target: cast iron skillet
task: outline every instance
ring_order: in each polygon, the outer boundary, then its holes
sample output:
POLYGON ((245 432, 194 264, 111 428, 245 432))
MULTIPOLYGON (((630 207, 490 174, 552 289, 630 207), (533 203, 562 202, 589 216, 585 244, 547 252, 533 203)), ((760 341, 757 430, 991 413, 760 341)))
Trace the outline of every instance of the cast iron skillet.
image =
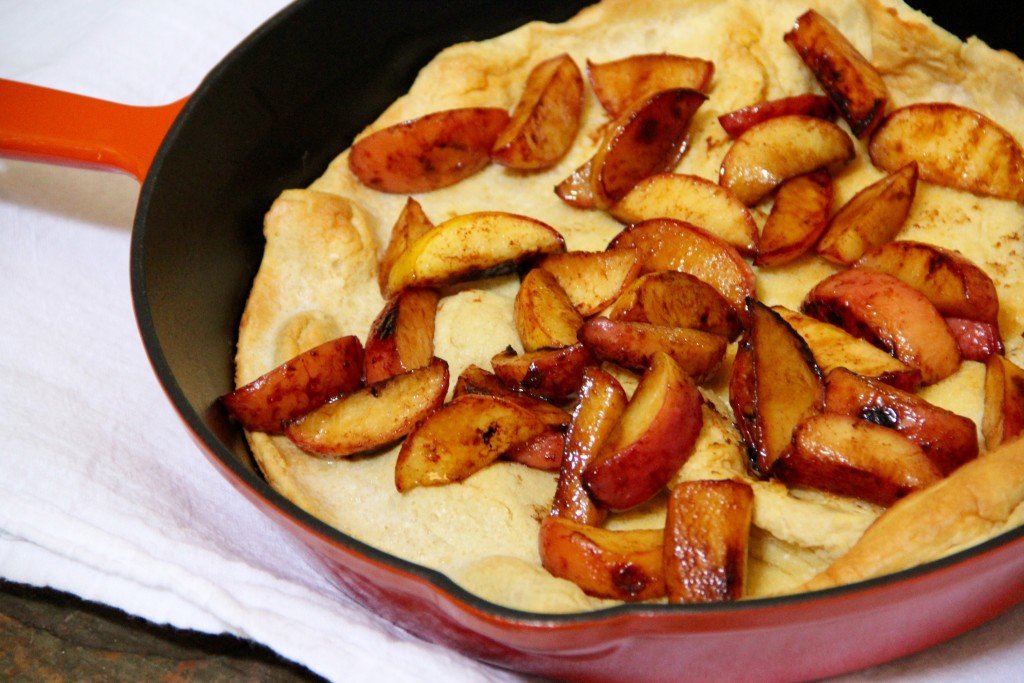
MULTIPOLYGON (((466 593, 440 574, 385 554, 333 530, 277 494, 259 477, 238 427, 229 420, 216 398, 232 389, 233 357, 238 321, 262 253, 261 218, 280 190, 308 185, 392 99, 406 90, 418 68, 446 44, 497 35, 533 18, 557 21, 570 17, 585 3, 567 0, 494 3, 484 1, 339 3, 334 0, 304 0, 285 9, 248 38, 207 77, 190 99, 148 112, 160 126, 178 115, 149 166, 151 148, 142 150, 120 165, 145 176, 134 226, 131 254, 131 283, 139 329, 152 364, 173 405, 217 469, 266 514, 301 539, 340 586, 371 609, 421 637, 503 667, 563 679, 609 680, 662 679, 768 680, 820 678, 884 662, 938 643, 990 619, 1024 599, 1024 527, 947 559, 882 579, 814 594, 709 606, 623 606, 592 614, 542 617, 494 606, 466 593)), ((1007 21, 967 27, 965 19, 987 21, 983 15, 955 16, 941 4, 921 3, 941 24, 986 36, 994 46, 1022 51, 1008 39, 1007 21)))

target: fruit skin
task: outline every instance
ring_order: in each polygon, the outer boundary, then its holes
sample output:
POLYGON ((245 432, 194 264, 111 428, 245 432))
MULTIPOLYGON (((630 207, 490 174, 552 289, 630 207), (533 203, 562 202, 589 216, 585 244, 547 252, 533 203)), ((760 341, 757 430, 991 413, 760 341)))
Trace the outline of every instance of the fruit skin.
POLYGON ((508 349, 495 355, 491 360, 493 372, 508 386, 544 398, 558 400, 567 399, 576 393, 582 381, 585 368, 596 363, 592 353, 581 342, 571 346, 555 349, 548 349, 518 354, 513 349, 508 349))
POLYGON ((934 306, 919 290, 886 273, 853 268, 835 274, 818 283, 805 298, 801 310, 814 317, 841 326, 853 335, 868 339, 909 365, 920 370, 923 384, 932 384, 954 373, 959 367, 961 359, 960 350, 947 325, 934 306))
POLYGON ((543 257, 537 266, 551 273, 565 292, 579 314, 584 317, 589 317, 601 311, 614 301, 640 274, 640 263, 635 251, 626 249, 597 251, 570 251, 543 257))
POLYGON ((614 320, 649 323, 666 326, 697 329, 724 336, 731 340, 737 338, 742 329, 739 315, 726 299, 713 287, 696 277, 685 272, 671 271, 661 271, 642 275, 629 286, 611 307, 608 316, 614 320))
POLYGON ((1004 357, 992 354, 986 362, 985 394, 982 432, 987 450, 992 450, 1024 433, 1024 370, 1004 357))
POLYGON ((282 433, 285 422, 295 419, 321 406, 334 396, 356 390, 362 386, 364 357, 363 346, 358 338, 350 335, 330 341, 302 353, 256 379, 221 397, 222 402, 232 416, 248 431, 274 433, 282 433))
POLYGON ((746 581, 749 532, 753 514, 754 494, 750 484, 729 480, 700 480, 683 482, 673 487, 669 497, 665 529, 664 556, 666 592, 670 603, 704 603, 737 600, 743 597, 746 581))
POLYGON ((552 575, 572 581, 589 595, 629 602, 636 602, 666 597, 663 563, 663 533, 661 529, 610 530, 583 524, 566 518, 549 516, 543 519, 540 526, 539 547, 542 564, 552 575))
POLYGON ((587 62, 588 77, 595 95, 607 113, 614 118, 620 116, 633 102, 654 92, 675 88, 686 88, 704 92, 712 79, 714 72, 714 63, 703 59, 663 53, 653 54, 638 54, 606 62, 587 62))
POLYGON ((362 183, 379 191, 398 194, 417 194, 447 187, 479 172, 491 162, 490 152, 499 133, 509 122, 509 113, 501 108, 480 107, 443 110, 381 129, 358 140, 353 144, 348 157, 349 168, 362 183))
POLYGON ((427 288, 407 288, 386 302, 384 307, 372 323, 364 347, 364 372, 366 384, 371 384, 401 373, 421 367, 429 363, 433 356, 434 323, 439 296, 438 291, 427 288))
POLYGON ((752 126, 774 117, 785 115, 799 115, 812 116, 832 121, 838 113, 829 97, 810 93, 803 94, 771 100, 748 106, 719 116, 719 122, 730 138, 736 138, 752 126))
POLYGON ((524 89, 507 125, 496 138, 490 156, 496 162, 513 169, 533 171, 550 167, 559 161, 571 146, 577 134, 584 101, 584 81, 579 68, 569 55, 563 54, 548 59, 534 67, 528 76, 524 89))
POLYGON ((951 103, 917 103, 900 108, 888 114, 872 135, 868 149, 872 163, 883 170, 892 171, 912 161, 919 165, 920 180, 984 196, 992 196, 1024 203, 1024 149, 1005 129, 975 110, 951 103))
POLYGON ((856 136, 862 138, 870 135, 884 114, 889 101, 888 89, 877 71, 837 28, 834 24, 814 10, 809 10, 797 19, 793 28, 783 36, 785 42, 793 48, 816 77, 825 92, 831 99, 856 136))
POLYGON ((599 453, 583 472, 583 483, 596 503, 613 510, 629 509, 649 500, 662 490, 690 456, 703 425, 703 398, 694 383, 666 353, 654 354, 650 367, 644 374, 627 407, 599 453))

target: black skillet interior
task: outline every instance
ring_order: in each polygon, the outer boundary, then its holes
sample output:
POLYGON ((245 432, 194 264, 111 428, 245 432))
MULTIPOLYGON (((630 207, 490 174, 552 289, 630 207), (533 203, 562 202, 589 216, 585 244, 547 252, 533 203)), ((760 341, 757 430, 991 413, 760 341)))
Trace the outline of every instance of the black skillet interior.
MULTIPOLYGON (((161 383, 189 428, 219 460, 256 491, 323 533, 337 535, 271 490, 257 474, 240 431, 228 418, 216 398, 232 389, 233 359, 239 318, 263 250, 262 216, 280 190, 308 185, 362 128, 408 87, 419 68, 447 44, 497 35, 521 24, 527 18, 563 21, 588 3, 578 0, 497 2, 456 0, 446 2, 302 0, 282 11, 239 46, 204 80, 170 132, 143 186, 134 229, 131 257, 132 290, 142 338, 161 383)), ((961 36, 979 32, 997 47, 1014 48, 1020 37, 1010 32, 1010 23, 990 8, 963 9, 943 2, 915 2, 947 28, 962 27, 961 36)))

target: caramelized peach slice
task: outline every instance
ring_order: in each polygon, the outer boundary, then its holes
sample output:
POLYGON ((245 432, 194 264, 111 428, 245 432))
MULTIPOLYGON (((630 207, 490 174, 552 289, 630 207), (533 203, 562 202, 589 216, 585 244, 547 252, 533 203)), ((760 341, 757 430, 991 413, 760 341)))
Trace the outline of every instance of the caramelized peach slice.
POLYGON ((299 417, 319 407, 335 396, 358 389, 363 383, 363 347, 358 337, 344 336, 310 349, 221 398, 229 413, 248 431, 280 433, 285 422, 299 417))
POLYGON ((745 107, 719 116, 717 120, 731 138, 738 137, 749 128, 770 118, 786 115, 798 115, 811 116, 831 120, 835 118, 836 110, 831 100, 827 96, 808 93, 763 102, 745 107))
POLYGON ((732 191, 739 200, 748 206, 754 205, 787 179, 819 169, 849 162, 854 156, 854 147, 849 135, 835 124, 823 119, 798 115, 786 115, 769 119, 750 128, 735 140, 723 159, 718 182, 732 191))
POLYGON ((371 384, 397 374, 421 367, 429 363, 433 356, 434 323, 439 296, 437 291, 429 288, 407 288, 387 301, 384 308, 371 325, 364 348, 364 370, 366 384, 371 384))
POLYGON ((394 263, 410 244, 435 226, 426 215, 420 202, 409 196, 401 212, 393 225, 385 252, 381 259, 378 270, 378 282, 381 293, 386 296, 388 291, 388 279, 394 263))
POLYGON ((582 478, 583 472, 601 448, 625 409, 628 399, 620 383, 606 371, 595 366, 586 368, 579 391, 579 397, 566 437, 564 454, 551 510, 551 515, 573 520, 582 524, 599 525, 605 517, 605 510, 595 505, 583 485, 582 478))
POLYGON ((1001 444, 1018 437, 1024 432, 1024 370, 1007 359, 997 355, 991 355, 986 362, 985 394, 982 432, 987 450, 992 450, 1001 444))
POLYGON ((837 211, 817 245, 817 252, 827 259, 848 266, 870 249, 891 241, 898 233, 905 223, 916 195, 918 172, 916 163, 912 162, 862 189, 837 211))
POLYGON ((705 91, 714 74, 714 64, 708 60, 671 54, 660 53, 656 54, 639 54, 616 60, 601 63, 587 62, 588 77, 595 94, 605 111, 613 118, 617 118, 634 102, 653 93, 665 90, 683 88, 705 91))
POLYGON ((950 103, 918 103, 897 109, 887 116, 871 137, 869 151, 872 162, 884 170, 893 171, 913 161, 918 164, 921 180, 958 189, 984 196, 991 196, 1024 202, 1024 151, 1012 135, 996 123, 975 110, 950 103))
POLYGON ((483 211, 456 216, 433 227, 410 244, 394 262, 388 277, 387 292, 393 294, 408 286, 435 287, 513 271, 518 264, 540 255, 563 252, 565 248, 564 238, 549 225, 535 219, 516 214, 494 211, 483 211))
POLYGON ((947 377, 959 368, 961 355, 957 344, 944 320, 930 301, 917 289, 886 273, 855 268, 843 271, 827 278, 814 287, 804 300, 802 311, 819 319, 837 324, 856 336, 866 339, 886 350, 905 363, 921 371, 922 383, 931 384, 947 377))
POLYGON ((615 510, 629 509, 650 499, 663 489, 691 454, 703 424, 703 398, 694 383, 666 353, 656 353, 621 417, 598 454, 584 471, 583 481, 592 498, 600 505, 615 510))
POLYGON ((480 107, 447 110, 433 113, 381 129, 357 140, 352 146, 348 159, 350 169, 362 183, 379 191, 404 194, 427 192, 452 185, 479 172, 491 162, 490 152, 499 134, 508 124, 509 116, 505 109, 480 107))
POLYGON ((998 327, 994 324, 960 318, 946 317, 945 320, 959 348, 963 359, 984 362, 993 354, 1002 355, 1005 351, 998 327))
POLYGON ((545 424, 558 432, 564 432, 568 426, 571 417, 567 410, 541 398, 510 388, 495 374, 475 365, 469 365, 460 373, 453 391, 453 398, 466 394, 478 394, 495 396, 517 404, 531 411, 545 424))
POLYGON ((544 257, 539 263, 539 267, 551 273, 568 296, 578 313, 586 318, 602 310, 612 303, 640 273, 640 262, 635 252, 628 249, 598 251, 571 251, 544 257))
POLYGON ((538 267, 527 272, 520 285, 514 303, 514 322, 524 349, 529 352, 571 346, 577 343, 577 331, 583 322, 583 318, 576 310, 565 291, 551 273, 538 267))
POLYGON ((779 186, 772 208, 761 232, 759 250, 753 264, 763 267, 770 267, 785 264, 799 257, 812 248, 827 226, 830 217, 834 192, 831 175, 825 170, 818 171, 788 179, 779 186))
POLYGON ((835 25, 814 10, 809 10, 798 18, 793 28, 784 35, 784 41, 793 48, 812 72, 850 126, 855 135, 862 138, 868 136, 884 115, 889 99, 888 89, 877 70, 838 29, 835 25))
POLYGON ((746 582, 749 535, 753 512, 754 496, 752 487, 745 483, 728 480, 701 480, 684 482, 674 486, 668 500, 664 545, 665 580, 669 603, 700 603, 738 600, 743 597, 746 582))
POLYGON ((843 368, 838 368, 827 373, 824 411, 858 417, 898 431, 919 445, 944 475, 978 455, 978 429, 972 420, 936 406, 915 394, 897 389, 884 383, 860 376, 843 368))
POLYGON ((416 427, 403 442, 396 461, 395 480, 397 490, 403 493, 420 486, 436 486, 462 481, 491 463, 514 447, 544 432, 548 429, 532 412, 503 399, 478 395, 463 395, 433 413, 416 427))
POLYGON ((773 473, 786 484, 815 488, 839 495, 855 497, 886 507, 910 493, 927 487, 941 479, 943 475, 918 445, 898 432, 856 417, 827 413, 809 418, 800 424, 795 433, 792 449, 774 464, 773 473))
POLYGON ((726 299, 713 287, 694 276, 684 272, 670 270, 650 273, 641 276, 628 287, 612 306, 608 316, 614 320, 648 323, 665 326, 698 329, 723 336, 731 340, 737 337, 742 328, 738 314, 726 299))
POLYGON ((548 516, 541 522, 539 545, 541 560, 544 568, 553 575, 573 582, 589 595, 629 602, 645 601, 665 597, 665 582, 663 566, 663 533, 661 529, 610 530, 579 523, 566 518, 548 516))
POLYGON ((511 350, 507 350, 495 355, 492 359, 492 367, 496 375, 507 385, 542 397, 559 400, 574 395, 581 384, 584 368, 595 363, 594 355, 580 343, 558 349, 543 350, 518 354, 511 350))
POLYGON ((671 173, 661 173, 642 179, 617 203, 609 209, 613 216, 624 223, 631 224, 654 218, 671 218, 696 225, 721 238, 744 253, 753 253, 757 248, 758 236, 757 227, 748 208, 727 189, 711 181, 694 175, 671 173))
POLYGON ((344 457, 376 450, 394 443, 443 405, 449 384, 449 371, 446 361, 435 359, 424 367, 400 374, 339 397, 298 419, 287 424, 284 434, 294 443, 308 453, 323 457, 344 457))
POLYGON ((492 159, 498 163, 517 170, 537 170, 552 166, 566 154, 577 134, 584 101, 584 80, 579 68, 569 55, 563 54, 544 61, 533 68, 528 76, 524 89, 507 125, 498 136, 491 152, 492 159))

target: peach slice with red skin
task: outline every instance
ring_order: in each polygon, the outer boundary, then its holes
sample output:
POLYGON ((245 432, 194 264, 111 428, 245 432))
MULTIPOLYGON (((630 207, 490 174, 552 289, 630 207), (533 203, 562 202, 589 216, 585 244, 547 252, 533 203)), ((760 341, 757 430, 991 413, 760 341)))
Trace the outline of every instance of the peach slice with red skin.
POLYGON ((221 397, 222 402, 232 416, 248 431, 274 433, 281 433, 285 422, 295 419, 319 407, 335 396, 356 390, 363 385, 363 346, 356 336, 344 336, 325 343, 304 352, 246 384, 221 397))
POLYGON ((825 92, 829 96, 856 136, 862 138, 870 134, 882 119, 889 101, 888 90, 880 74, 835 25, 815 10, 809 10, 798 18, 791 30, 784 35, 784 41, 794 49, 815 76, 825 92))
POLYGON ((825 413, 808 418, 799 425, 794 435, 793 446, 773 467, 773 475, 791 486, 807 486, 839 495, 855 497, 883 506, 888 506, 908 494, 928 487, 941 479, 943 475, 918 445, 898 432, 856 417, 831 413, 825 413))
POLYGON ((853 268, 835 274, 818 283, 807 295, 801 309, 813 317, 839 325, 855 336, 862 337, 883 348, 905 363, 920 370, 922 383, 933 384, 953 374, 960 367, 961 355, 957 343, 944 320, 930 301, 919 290, 886 273, 853 268))
POLYGON ((661 529, 610 530, 584 524, 562 517, 547 516, 540 524, 539 548, 542 564, 553 576, 572 581, 588 595, 628 602, 636 602, 664 598, 666 593, 663 563, 663 533, 661 529))
POLYGON ((579 68, 568 54, 562 54, 544 61, 534 67, 528 76, 524 89, 507 125, 498 135, 491 152, 491 158, 496 162, 510 168, 531 171, 547 168, 558 162, 569 149, 577 134, 584 101, 584 80, 579 68))
POLYGON ((539 418, 527 409, 498 397, 468 394, 459 397, 433 413, 419 424, 403 442, 396 461, 395 482, 397 490, 402 493, 421 486, 435 486, 463 481, 518 445, 545 432, 548 428, 539 418))
POLYGON ((397 374, 421 367, 429 363, 433 356, 434 323, 439 296, 438 291, 428 288, 406 288, 387 301, 383 309, 371 325, 364 348, 365 383, 371 384, 397 374))
POLYGON ((985 394, 982 432, 986 448, 991 451, 1001 444, 1018 437, 1024 432, 1024 370, 1003 356, 993 355, 986 360, 985 394))
POLYGON ((584 471, 583 482, 591 497, 600 505, 613 510, 629 509, 649 500, 662 490, 690 456, 703 425, 703 398, 695 384, 666 353, 656 353, 640 381, 624 412, 597 455, 584 471))
POLYGON ((393 444, 414 429, 416 425, 442 406, 449 387, 449 370, 446 361, 436 358, 423 367, 393 376, 353 392, 342 395, 297 419, 288 423, 284 434, 305 452, 322 457, 344 457, 376 450, 393 444))
POLYGON ((895 430, 918 444, 944 475, 977 456, 979 448, 977 427, 972 420, 937 406, 915 394, 897 389, 882 382, 860 376, 844 368, 836 368, 827 374, 824 411, 858 417, 895 430))
POLYGON ((731 138, 738 137, 749 128, 770 118, 786 115, 802 115, 833 120, 837 112, 830 98, 826 96, 810 93, 803 94, 775 99, 748 106, 718 116, 719 123, 731 138))
POLYGON ((580 386, 585 368, 596 363, 592 353, 583 345, 578 343, 571 346, 555 349, 547 349, 519 354, 509 349, 495 355, 491 360, 493 371, 506 385, 540 397, 557 400, 565 399, 574 395, 580 386))
POLYGON ((749 534, 753 514, 754 494, 750 484, 729 480, 699 480, 679 483, 671 490, 667 507, 664 547, 665 579, 668 602, 673 603, 706 603, 738 600, 743 597, 746 583, 749 534))
POLYGON ((352 146, 348 158, 349 168, 364 185, 383 192, 402 194, 417 194, 450 186, 481 171, 491 163, 491 150, 500 132, 509 124, 509 114, 504 108, 474 107, 439 111, 378 130, 357 140, 352 146))
POLYGON ((871 160, 879 168, 892 171, 912 162, 918 163, 921 180, 983 196, 991 196, 1020 202, 1024 201, 1024 151, 1016 139, 998 124, 973 109, 950 103, 916 103, 898 109, 886 116, 872 136, 868 149, 871 160))
POLYGON ((531 411, 543 422, 555 431, 564 432, 568 427, 571 417, 567 410, 548 401, 509 387, 495 374, 480 367, 472 364, 462 370, 457 380, 453 392, 453 399, 463 394, 478 394, 496 396, 517 404, 531 411))
POLYGON ((694 276, 684 272, 668 270, 644 274, 633 282, 614 303, 607 316, 613 320, 648 323, 665 326, 697 329, 720 335, 732 340, 738 336, 742 328, 738 313, 722 295, 712 286, 694 276))
POLYGON ((707 60, 671 54, 660 53, 656 54, 639 54, 612 61, 596 63, 588 60, 587 65, 588 77, 595 95, 607 113, 613 118, 617 118, 634 102, 652 93, 677 88, 686 88, 705 92, 714 74, 714 63, 707 60))

